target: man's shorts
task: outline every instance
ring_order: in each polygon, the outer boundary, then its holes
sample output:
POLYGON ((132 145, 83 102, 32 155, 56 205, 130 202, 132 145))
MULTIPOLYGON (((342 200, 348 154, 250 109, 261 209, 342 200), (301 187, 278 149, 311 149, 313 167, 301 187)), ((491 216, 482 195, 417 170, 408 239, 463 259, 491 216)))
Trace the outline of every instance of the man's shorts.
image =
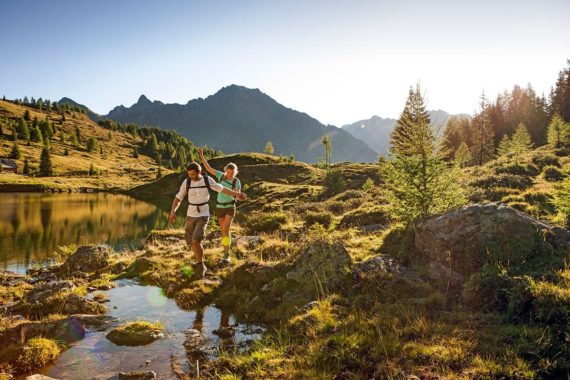
POLYGON ((233 217, 235 217, 236 213, 236 207, 225 207, 227 208, 216 207, 215 212, 216 217, 221 218, 227 216, 225 215, 230 215, 233 217))
POLYGON ((188 245, 191 245, 193 241, 201 242, 205 238, 206 230, 210 216, 194 217, 187 216, 185 230, 185 239, 188 245))

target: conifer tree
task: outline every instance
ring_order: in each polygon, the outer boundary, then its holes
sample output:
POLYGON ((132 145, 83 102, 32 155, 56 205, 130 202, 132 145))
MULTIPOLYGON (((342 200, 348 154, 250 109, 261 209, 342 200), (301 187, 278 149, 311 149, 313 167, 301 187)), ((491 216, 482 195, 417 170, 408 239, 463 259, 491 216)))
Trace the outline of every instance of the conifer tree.
POLYGON ((19 159, 21 156, 21 154, 18 143, 16 141, 13 145, 10 155, 10 158, 15 159, 19 159))
POLYGON ((475 165, 480 165, 492 159, 494 154, 494 131, 490 119, 490 108, 484 93, 480 97, 480 112, 474 117, 472 125, 474 130, 473 137, 474 142, 473 147, 474 149, 473 158, 475 165))
MULTIPOLYGON (((416 154, 410 151, 413 147, 417 147, 416 141, 412 140, 417 137, 416 128, 422 128, 426 126, 430 127, 431 121, 425 107, 419 84, 417 84, 415 90, 410 86, 407 102, 394 129, 391 134, 391 142, 390 153, 416 154)), ((421 137, 433 139, 433 134, 431 130, 427 131, 425 131, 426 135, 421 137)))
POLYGON ((28 175, 30 174, 30 168, 29 163, 27 157, 26 157, 24 161, 23 174, 28 175))
POLYGON ((547 137, 548 143, 551 147, 556 148, 560 148, 568 144, 570 139, 570 125, 564 122, 564 121, 560 115, 561 114, 555 113, 552 118, 548 126, 547 133, 547 137))
POLYGON ((271 155, 275 154, 274 153, 274 149, 273 145, 271 141, 267 141, 264 148, 264 153, 271 155))
POLYGON ((332 155, 332 145, 331 138, 327 135, 325 134, 322 139, 322 143, 324 147, 325 151, 325 167, 327 172, 331 171, 330 170, 332 155))
POLYGON ((456 150, 454 154, 454 158, 457 163, 461 168, 465 167, 472 161, 472 157, 471 152, 468 146, 465 142, 461 142, 459 146, 456 150))
POLYGON ((464 192, 458 181, 460 173, 457 165, 450 166, 444 159, 448 153, 436 140, 427 116, 423 99, 418 85, 415 90, 410 90, 408 99, 396 128, 392 133, 389 159, 381 163, 381 172, 385 185, 387 199, 394 217, 403 221, 407 222, 455 207, 465 202, 464 192))
POLYGON ((53 175, 53 168, 51 159, 51 155, 48 149, 44 147, 42 150, 40 157, 39 175, 48 177, 53 175))

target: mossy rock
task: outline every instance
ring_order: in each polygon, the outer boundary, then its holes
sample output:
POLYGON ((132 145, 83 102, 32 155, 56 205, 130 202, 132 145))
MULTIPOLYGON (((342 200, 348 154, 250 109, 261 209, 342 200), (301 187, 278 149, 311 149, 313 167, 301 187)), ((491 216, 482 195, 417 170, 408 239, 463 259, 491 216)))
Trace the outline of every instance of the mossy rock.
POLYGON ((125 346, 135 346, 146 345, 164 337, 163 328, 160 323, 153 323, 145 321, 135 321, 126 323, 112 330, 107 334, 107 338, 116 345, 125 346))
POLYGON ((35 369, 43 367, 56 359, 59 355, 61 351, 56 341, 48 338, 40 337, 35 337, 28 340, 23 344, 14 344, 5 346, 0 349, 0 370, 9 372, 20 373, 28 373, 35 369))

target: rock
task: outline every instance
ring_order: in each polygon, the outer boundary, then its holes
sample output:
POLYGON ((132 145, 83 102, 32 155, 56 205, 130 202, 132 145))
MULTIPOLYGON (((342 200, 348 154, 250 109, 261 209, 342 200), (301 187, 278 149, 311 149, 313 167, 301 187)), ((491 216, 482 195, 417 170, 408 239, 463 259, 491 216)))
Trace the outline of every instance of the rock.
POLYGON ((405 268, 397 261, 388 255, 378 255, 370 258, 362 262, 355 264, 353 270, 355 277, 360 278, 364 277, 370 274, 375 274, 379 272, 396 273, 401 273, 405 268))
POLYGON ((434 262, 430 262, 429 268, 429 272, 428 276, 430 280, 449 282, 451 286, 457 286, 461 285, 464 281, 464 276, 452 270, 447 266, 445 266, 438 262, 432 261, 434 262))
POLYGON ((157 375, 156 372, 152 371, 132 371, 130 372, 120 372, 118 375, 119 380, 150 380, 157 379, 157 375))
POLYGON ((109 265, 109 259, 110 255, 108 247, 101 245, 96 246, 80 246, 75 253, 70 256, 60 268, 63 272, 68 274, 76 272, 85 272, 90 273, 104 268, 109 265))
POLYGON ((45 301, 49 297, 61 291, 66 290, 70 290, 75 288, 75 284, 69 280, 60 280, 51 282, 44 285, 35 287, 26 297, 26 302, 31 303, 40 302, 45 301))
POLYGON ((447 213, 432 217, 414 226, 414 245, 417 250, 439 264, 431 271, 434 276, 443 275, 441 266, 452 270, 452 276, 459 282, 459 275, 466 279, 480 269, 486 255, 490 254, 512 263, 522 263, 540 253, 548 252, 559 255, 567 253, 570 248, 570 232, 561 228, 550 226, 508 206, 498 203, 468 205, 447 213))
POLYGON ((25 281, 26 281, 27 277, 26 275, 18 274, 13 272, 7 271, 0 271, 0 285, 3 286, 13 286, 25 281))
POLYGON ((292 270, 286 273, 286 279, 294 281, 299 284, 315 287, 315 283, 320 283, 320 285, 329 289, 344 281, 352 266, 351 258, 343 245, 339 244, 317 244, 311 247, 294 262, 292 270))
POLYGON ((27 380, 59 380, 57 379, 40 374, 33 374, 35 375, 28 376, 24 379, 27 380))
POLYGON ((112 330, 107 334, 107 338, 112 342, 118 345, 125 346, 137 346, 149 344, 160 338, 165 338, 161 328, 154 324, 148 322, 140 321, 138 322, 130 322, 122 325, 112 330))
POLYGON ((316 299, 325 292, 333 292, 342 287, 352 283, 351 276, 352 265, 350 257, 342 244, 335 244, 327 242, 316 242, 303 253, 292 263, 269 263, 263 264, 251 262, 246 262, 235 269, 216 292, 217 297, 215 302, 218 307, 232 311, 244 321, 255 323, 260 322, 275 322, 286 319, 295 313, 304 305, 316 299))
POLYGON ((235 328, 233 327, 221 327, 217 329, 212 331, 212 333, 222 338, 228 338, 234 335, 235 331, 235 328))

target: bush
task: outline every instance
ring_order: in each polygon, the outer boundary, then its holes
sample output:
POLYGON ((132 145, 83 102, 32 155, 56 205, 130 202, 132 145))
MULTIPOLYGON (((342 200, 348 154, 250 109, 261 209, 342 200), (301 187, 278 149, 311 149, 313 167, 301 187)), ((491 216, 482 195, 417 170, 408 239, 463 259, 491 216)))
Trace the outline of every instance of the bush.
POLYGON ((558 182, 563 180, 564 179, 564 175, 560 169, 558 167, 554 166, 546 166, 543 170, 543 176, 545 180, 552 182, 558 182))
POLYGON ((325 194, 330 195, 341 193, 346 190, 346 182, 341 172, 337 170, 332 170, 326 174, 324 182, 325 194))
POLYGON ((332 214, 329 212, 309 211, 304 215, 304 219, 307 226, 310 226, 317 223, 321 224, 323 227, 327 228, 331 225, 333 218, 332 214))
POLYGON ((532 186, 532 180, 530 177, 526 176, 511 174, 491 174, 486 176, 485 176, 474 179, 470 184, 473 186, 483 188, 499 187, 503 187, 522 190, 526 189, 532 186))
POLYGON ((536 155, 532 158, 532 162, 536 165, 541 169, 547 166, 553 166, 560 167, 560 161, 558 157, 554 155, 545 153, 541 153, 536 155))
POLYGON ((249 216, 247 223, 247 228, 250 233, 255 234, 264 232, 269 233, 276 231, 281 228, 282 225, 286 223, 287 219, 287 215, 282 212, 272 212, 268 213, 256 213, 249 216))
POLYGON ((508 162, 501 165, 497 166, 494 170, 496 174, 511 174, 518 175, 535 176, 540 173, 540 168, 533 164, 523 164, 508 162))
POLYGON ((379 224, 386 225, 390 223, 390 219, 387 206, 383 205, 377 205, 379 206, 363 207, 347 213, 342 218, 339 225, 341 228, 356 227, 368 225, 379 224))

